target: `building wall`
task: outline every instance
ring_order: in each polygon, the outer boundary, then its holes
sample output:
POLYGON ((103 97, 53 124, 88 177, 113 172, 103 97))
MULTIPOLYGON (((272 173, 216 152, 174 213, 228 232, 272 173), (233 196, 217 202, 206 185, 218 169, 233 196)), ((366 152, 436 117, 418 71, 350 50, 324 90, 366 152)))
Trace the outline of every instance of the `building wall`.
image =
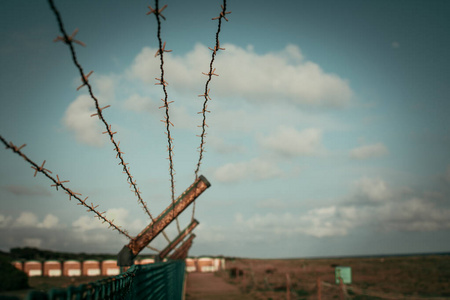
POLYGON ((24 263, 24 271, 29 277, 38 276, 42 276, 42 263, 37 261, 28 261, 24 263))
POLYGON ((69 261, 65 261, 63 264, 63 275, 72 277, 73 276, 81 276, 82 272, 81 271, 81 263, 78 261, 71 260, 69 261))
MULTIPOLYGON (((47 261, 43 263, 36 261, 27 261, 22 263, 21 261, 13 261, 12 263, 17 269, 22 270, 30 277, 37 276, 82 276, 112 276, 120 274, 120 267, 117 266, 117 260, 106 260, 102 262, 94 260, 87 260, 82 263, 74 260, 69 260, 64 262, 54 261, 47 261)), ((214 258, 208 257, 192 258, 186 258, 186 272, 214 272, 225 269, 225 258, 214 258)), ((154 263, 154 259, 144 259, 136 261, 136 265, 154 263)))
POLYGON ((82 274, 85 276, 100 276, 101 274, 101 269, 100 262, 95 260, 87 260, 83 262, 82 267, 82 274))
POLYGON ((199 258, 197 261, 198 268, 200 272, 214 272, 215 270, 214 263, 214 259, 212 258, 199 258))
POLYGON ((155 260, 153 258, 150 258, 146 259, 142 259, 138 261, 137 260, 135 264, 137 265, 141 265, 155 263, 155 260))
POLYGON ((23 263, 20 261, 13 261, 12 264, 14 266, 19 270, 23 271, 23 263))
POLYGON ((111 276, 120 274, 120 267, 117 266, 117 261, 115 260, 104 260, 102 264, 102 275, 107 276, 111 276))
POLYGON ((189 272, 196 272, 197 270, 197 266, 196 259, 187 258, 185 261, 186 263, 186 271, 189 272))
POLYGON ((43 265, 43 272, 44 276, 55 277, 63 276, 62 275, 62 266, 60 262, 58 261, 45 261, 43 265))

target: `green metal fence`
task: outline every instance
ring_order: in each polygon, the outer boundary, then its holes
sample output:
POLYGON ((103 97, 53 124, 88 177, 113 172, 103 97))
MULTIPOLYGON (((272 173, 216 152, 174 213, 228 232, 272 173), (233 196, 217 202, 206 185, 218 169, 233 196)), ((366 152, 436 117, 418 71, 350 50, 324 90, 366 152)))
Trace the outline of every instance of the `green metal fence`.
POLYGON ((185 273, 185 265, 184 261, 171 261, 144 265, 134 265, 125 272, 119 275, 95 282, 74 287, 69 287, 65 289, 53 289, 46 293, 35 291, 30 292, 26 299, 29 300, 59 300, 68 299, 73 300, 90 299, 94 300, 109 299, 153 299, 157 299, 178 300, 183 298, 183 292, 185 273))

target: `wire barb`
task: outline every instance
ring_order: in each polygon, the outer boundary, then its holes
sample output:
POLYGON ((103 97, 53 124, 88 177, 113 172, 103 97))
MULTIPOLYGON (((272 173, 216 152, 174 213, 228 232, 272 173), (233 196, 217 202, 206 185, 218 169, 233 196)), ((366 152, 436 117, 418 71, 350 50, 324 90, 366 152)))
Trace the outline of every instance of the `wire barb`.
POLYGON ((227 22, 230 21, 226 18, 226 14, 231 14, 231 11, 228 12, 227 13, 225 8, 224 5, 221 5, 222 11, 221 11, 219 16, 217 17, 212 18, 212 20, 221 19, 219 18, 224 18, 227 22))
POLYGON ((69 180, 63 181, 62 182, 59 178, 59 175, 55 175, 57 176, 57 180, 56 184, 50 186, 52 187, 56 187, 56 190, 58 190, 58 186, 59 186, 63 183, 71 182, 69 180))
POLYGON ((169 5, 165 5, 160 9, 158 11, 157 7, 156 9, 154 9, 150 6, 147 7, 151 10, 145 14, 148 15, 149 15, 153 13, 157 16, 159 15, 160 16, 165 20, 167 19, 162 15, 162 11, 169 5))
POLYGON ((209 95, 210 89, 208 89, 207 92, 204 93, 206 94, 198 95, 198 97, 204 97, 206 99, 205 104, 207 100, 211 100, 210 96, 209 95))
MULTIPOLYGON (((103 116, 102 111, 110 106, 110 105, 100 108, 98 101, 93 92, 92 87, 87 79, 94 72, 92 71, 87 75, 85 75, 83 69, 78 61, 76 53, 74 48, 72 42, 78 43, 80 41, 76 41, 72 38, 77 34, 77 30, 70 36, 68 36, 64 28, 62 18, 54 3, 54 0, 48 0, 50 6, 57 20, 58 25, 60 31, 64 38, 60 37, 57 38, 56 41, 60 40, 65 41, 68 46, 69 47, 73 62, 77 68, 81 76, 83 83, 84 84, 77 89, 79 89, 85 85, 87 86, 90 96, 95 103, 96 113, 90 116, 98 116, 102 123, 103 123, 110 138, 110 140, 117 152, 116 156, 119 160, 119 165, 122 165, 123 170, 127 177, 127 181, 133 178, 126 167, 127 163, 124 162, 123 155, 124 153, 119 149, 118 144, 114 139, 113 135, 117 132, 111 132, 111 127, 108 123, 103 116)), ((144 200, 143 200, 138 193, 138 200, 144 210, 148 215, 152 221, 154 221, 153 217, 150 212, 144 200)), ((133 188, 136 192, 137 186, 135 184, 133 188)), ((162 12, 162 8, 158 13, 158 16, 162 12)))
POLYGON ((219 76, 219 75, 215 73, 216 68, 215 68, 211 71, 213 72, 205 73, 203 72, 201 73, 207 76, 216 75, 214 76, 219 76))
MULTIPOLYGON (((162 100, 165 104, 159 108, 165 108, 165 120, 160 120, 166 124, 166 129, 169 157, 168 156, 169 164, 169 171, 171 186, 171 195, 173 206, 175 206, 175 184, 174 175, 175 173, 173 165, 173 147, 172 145, 173 139, 170 132, 170 125, 174 126, 170 120, 169 107, 169 103, 173 103, 168 101, 168 95, 166 87, 169 85, 164 79, 164 53, 173 51, 171 50, 165 50, 166 42, 162 43, 161 32, 161 22, 160 17, 162 17, 165 21, 165 17, 161 13, 168 5, 164 5, 160 10, 159 7, 159 1, 155 0, 155 10, 149 6, 150 12, 147 13, 147 15, 154 13, 157 21, 157 37, 159 45, 159 48, 156 53, 155 57, 159 56, 160 60, 160 68, 161 74, 160 78, 155 78, 158 82, 154 85, 162 85, 164 96, 162 100)), ((178 231, 181 232, 179 225, 178 218, 176 218, 176 222, 178 231)))
POLYGON ((64 37, 58 36, 52 41, 54 42, 63 41, 64 43, 69 44, 73 42, 78 44, 84 47, 86 46, 83 42, 74 39, 75 36, 78 32, 78 28, 76 28, 70 36, 68 36, 65 34, 64 33, 64 37))
POLYGON ((8 143, 0 134, 0 140, 6 147, 6 149, 11 149, 15 153, 22 157, 25 161, 32 165, 32 168, 36 170, 35 175, 36 175, 38 171, 45 175, 49 179, 55 184, 50 186, 60 187, 67 195, 68 193, 70 201, 72 197, 78 200, 78 205, 82 205, 88 208, 88 211, 92 211, 99 219, 109 224, 111 229, 112 228, 125 236, 131 240, 131 237, 126 230, 122 230, 120 227, 116 226, 113 222, 109 220, 103 215, 105 213, 99 213, 96 209, 98 205, 94 206, 91 202, 91 205, 86 204, 87 197, 83 200, 79 197, 82 194, 73 191, 63 184, 70 181, 61 181, 58 175, 56 175, 57 179, 48 174, 52 172, 50 172, 44 168, 45 160, 41 166, 38 166, 35 162, 30 159, 19 149, 24 147, 16 148, 12 142, 8 143))
POLYGON ((100 119, 100 115, 104 109, 111 107, 111 105, 108 105, 102 108, 99 108, 97 113, 91 114, 90 117, 97 116, 99 116, 100 119))
POLYGON ((88 78, 93 72, 94 71, 90 71, 85 77, 83 74, 82 79, 83 84, 78 87, 77 90, 77 91, 79 90, 88 83, 88 78))
MULTIPOLYGON (((43 172, 53 173, 49 170, 44 168, 44 165, 46 161, 45 159, 40 167, 32 166, 31 168, 35 170, 34 177, 36 177, 37 173, 37 172, 41 172, 45 173, 43 172)), ((18 152, 17 150, 16 152, 18 152)))
POLYGON ((158 78, 156 78, 154 79, 159 81, 160 82, 154 84, 157 85, 163 85, 164 87, 169 85, 168 83, 161 78, 162 79, 158 78))
POLYGON ((217 43, 215 47, 214 48, 208 47, 208 50, 209 48, 212 52, 213 50, 214 55, 216 54, 217 50, 224 50, 222 51, 226 50, 225 48, 221 48, 220 45, 219 41, 217 38, 217 43))
MULTIPOLYGON (((218 24, 217 31, 215 37, 216 44, 215 44, 214 48, 209 48, 212 52, 208 73, 201 73, 209 77, 207 78, 205 85, 204 94, 197 96, 204 97, 203 107, 199 114, 202 114, 203 119, 201 125, 197 127, 201 128, 200 140, 200 144, 198 148, 199 157, 195 171, 195 179, 197 179, 200 168, 205 151, 205 146, 206 128, 209 127, 206 123, 206 114, 211 112, 207 108, 208 101, 212 100, 209 95, 210 95, 210 90, 209 85, 212 79, 212 76, 219 76, 215 73, 216 69, 213 66, 215 58, 217 54, 218 50, 226 50, 220 47, 219 35, 221 30, 222 18, 228 21, 226 15, 232 13, 226 11, 226 0, 223 0, 223 5, 221 5, 222 10, 219 16, 211 19, 214 20, 218 20, 218 24)), ((194 220, 195 214, 196 200, 193 204, 192 215, 192 221, 194 220)))
POLYGON ((164 52, 172 52, 172 50, 165 50, 166 42, 164 42, 162 48, 158 49, 155 55, 156 58, 158 55, 159 55, 164 52))
POLYGON ((165 101, 165 99, 162 99, 160 100, 164 102, 164 105, 159 107, 159 109, 163 108, 167 108, 169 104, 173 103, 175 101, 165 101))

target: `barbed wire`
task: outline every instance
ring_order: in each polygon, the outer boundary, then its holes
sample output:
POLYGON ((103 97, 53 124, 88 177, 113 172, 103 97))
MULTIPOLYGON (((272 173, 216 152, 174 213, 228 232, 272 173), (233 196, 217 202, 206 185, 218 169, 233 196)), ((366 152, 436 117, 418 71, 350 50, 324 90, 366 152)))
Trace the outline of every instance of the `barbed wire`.
MULTIPOLYGON (((50 175, 52 172, 44 167, 46 160, 44 160, 41 166, 37 164, 29 158, 21 151, 27 144, 23 144, 22 146, 18 147, 11 142, 9 142, 0 135, 0 139, 2 143, 6 146, 6 149, 11 149, 15 153, 22 157, 27 162, 32 165, 31 168, 35 170, 34 175, 35 178, 38 172, 43 174, 54 183, 50 187, 55 187, 57 191, 61 188, 69 196, 69 200, 73 198, 77 199, 80 202, 76 205, 81 205, 86 207, 88 212, 92 212, 97 215, 95 217, 102 221, 103 224, 108 222, 110 228, 117 231, 121 234, 125 236, 129 239, 132 239, 127 230, 121 229, 121 226, 114 225, 114 219, 108 220, 105 215, 106 211, 100 213, 97 209, 100 205, 89 204, 85 201, 89 198, 82 199, 78 196, 82 196, 82 194, 75 192, 64 185, 64 183, 71 182, 68 180, 61 180, 58 174, 56 175, 56 179, 50 175)), ((151 246, 147 246, 148 248, 160 253, 160 250, 151 246)))
MULTIPOLYGON (((164 79, 164 53, 173 51, 171 50, 165 50, 166 42, 162 43, 161 32, 161 22, 160 18, 166 20, 162 13, 167 7, 165 4, 160 10, 159 7, 159 1, 155 0, 155 10, 150 6, 147 7, 151 10, 146 15, 154 14, 156 18, 157 22, 157 36, 159 44, 159 47, 154 57, 160 56, 160 69, 161 71, 160 78, 155 78, 158 82, 154 85, 161 85, 164 93, 164 99, 160 99, 163 101, 164 105, 158 108, 165 108, 165 119, 160 121, 166 124, 166 129, 167 141, 168 145, 167 148, 169 155, 168 159, 169 161, 169 168, 171 187, 171 196, 173 207, 173 212, 175 207, 175 182, 174 177, 175 173, 173 159, 173 147, 173 138, 170 131, 170 124, 173 128, 174 124, 170 121, 169 108, 169 104, 175 101, 168 101, 168 95, 166 87, 168 84, 164 79)), ((180 233, 181 231, 179 223, 178 218, 175 218, 178 231, 180 233)))
MULTIPOLYGON (((146 203, 141 196, 141 192, 137 186, 135 179, 133 182, 133 177, 130 172, 130 167, 127 167, 128 163, 125 163, 123 156, 125 154, 120 148, 120 142, 115 142, 114 135, 118 132, 113 132, 110 123, 109 125, 103 115, 103 110, 110 107, 110 105, 101 108, 96 97, 94 96, 92 88, 87 78, 94 72, 92 71, 85 75, 83 70, 77 58, 76 52, 73 45, 75 43, 85 46, 84 43, 74 39, 74 37, 78 32, 77 28, 69 37, 65 30, 61 15, 54 4, 52 0, 48 0, 48 1, 53 12, 56 17, 60 31, 63 36, 59 36, 53 41, 62 41, 68 45, 70 50, 73 62, 79 71, 82 79, 82 85, 77 88, 77 90, 81 89, 83 86, 87 86, 89 93, 95 104, 96 110, 97 112, 91 115, 91 117, 98 116, 104 125, 106 129, 102 134, 108 134, 111 142, 114 146, 113 151, 116 151, 116 158, 119 158, 119 165, 122 165, 123 172, 127 177, 127 181, 130 185, 131 191, 134 193, 142 207, 153 222, 154 219, 148 208, 146 203)), ((164 233, 167 240, 169 240, 166 234, 164 233)))
POLYGON ((68 180, 61 181, 58 174, 56 175, 57 179, 51 176, 52 172, 44 167, 46 162, 45 159, 41 166, 38 165, 33 161, 26 156, 21 150, 27 145, 25 144, 19 147, 16 146, 11 142, 8 143, 0 134, 0 139, 7 149, 11 149, 15 153, 22 157, 26 161, 32 165, 31 169, 35 170, 34 177, 36 176, 38 172, 44 174, 48 178, 54 183, 51 187, 55 187, 56 189, 60 188, 65 191, 65 193, 69 195, 69 201, 73 197, 79 201, 78 205, 82 205, 88 208, 88 212, 93 212, 99 220, 103 223, 108 223, 109 227, 107 228, 112 228, 128 238, 131 239, 131 237, 126 230, 123 230, 118 226, 113 223, 114 220, 109 220, 104 216, 106 212, 99 212, 97 209, 99 205, 94 205, 91 201, 91 204, 86 203, 87 197, 84 199, 79 198, 82 194, 73 191, 63 184, 69 182, 68 180))
MULTIPOLYGON (((213 68, 213 65, 217 51, 226 49, 220 47, 219 36, 221 30, 222 20, 223 18, 228 22, 226 15, 231 13, 231 11, 227 12, 226 9, 226 0, 223 0, 223 5, 221 5, 221 11, 218 17, 211 18, 214 20, 218 20, 218 26, 217 31, 215 37, 216 42, 214 48, 208 47, 212 52, 212 54, 208 73, 201 73, 209 77, 208 78, 205 84, 204 94, 197 96, 204 97, 204 99, 202 111, 198 112, 198 114, 202 114, 202 124, 197 127, 201 127, 201 134, 196 136, 200 137, 200 146, 198 147, 199 157, 196 168, 195 173, 195 178, 197 179, 203 157, 203 153, 206 152, 204 148, 205 145, 206 127, 210 127, 206 123, 206 114, 211 112, 207 110, 207 104, 210 99, 211 101, 210 94, 209 96, 210 90, 209 85, 211 81, 213 76, 220 76, 215 73, 216 69, 217 68, 213 68)), ((194 220, 195 216, 196 200, 193 204, 192 216, 192 220, 194 220)))

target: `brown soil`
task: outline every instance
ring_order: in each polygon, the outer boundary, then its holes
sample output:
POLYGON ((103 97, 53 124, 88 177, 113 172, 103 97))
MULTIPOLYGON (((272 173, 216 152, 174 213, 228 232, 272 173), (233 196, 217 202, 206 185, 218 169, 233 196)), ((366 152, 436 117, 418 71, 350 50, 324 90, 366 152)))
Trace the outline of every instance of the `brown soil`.
POLYGON ((450 255, 425 255, 425 256, 355 258, 296 259, 285 260, 273 259, 230 259, 226 261, 227 270, 216 273, 216 276, 220 277, 255 299, 268 300, 286 300, 289 289, 290 300, 316 300, 320 289, 322 300, 339 299, 342 292, 346 294, 345 299, 352 300, 423 300, 427 299, 438 300, 450 299, 450 255), (352 270, 352 283, 345 286, 344 292, 335 281, 335 266, 349 266, 352 270), (240 270, 239 275, 232 274, 232 270, 240 270), (288 284, 287 277, 291 278, 288 284))
POLYGON ((232 285, 228 283, 222 278, 217 276, 213 273, 189 273, 187 277, 186 294, 186 300, 220 300, 235 299, 246 300, 255 299, 247 295, 243 294, 240 290, 236 285, 232 285))

